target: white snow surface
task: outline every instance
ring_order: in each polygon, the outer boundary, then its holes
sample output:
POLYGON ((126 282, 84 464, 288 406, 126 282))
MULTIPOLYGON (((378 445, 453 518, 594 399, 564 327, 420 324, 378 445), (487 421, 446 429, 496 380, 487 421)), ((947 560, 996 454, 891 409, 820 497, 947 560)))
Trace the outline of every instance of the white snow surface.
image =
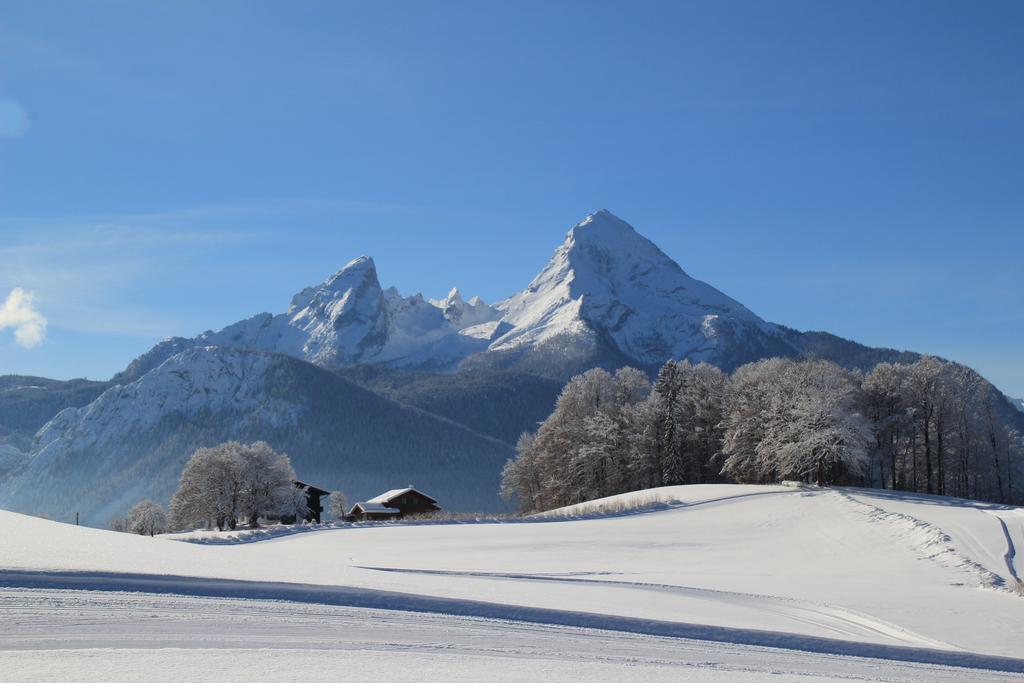
MULTIPOLYGON (((571 513, 589 516, 496 523, 430 523, 284 529, 265 540, 216 545, 125 535, 0 512, 0 666, 15 678, 117 669, 124 676, 173 661, 164 648, 179 648, 205 675, 224 670, 237 679, 266 670, 304 672, 355 651, 354 670, 399 674, 412 665, 445 678, 466 680, 486 673, 505 681, 541 675, 559 680, 585 677, 677 679, 688 675, 726 680, 768 675, 913 680, 1001 680, 1000 670, 1024 671, 1024 601, 1007 588, 1013 579, 1014 545, 1024 542, 1024 518, 1019 508, 865 490, 708 485, 640 491, 571 513)), ((180 665, 168 664, 168 680, 180 665)))
POLYGON ((1017 398, 1015 399, 1010 399, 1011 403, 1018 409, 1024 413, 1024 399, 1017 398))

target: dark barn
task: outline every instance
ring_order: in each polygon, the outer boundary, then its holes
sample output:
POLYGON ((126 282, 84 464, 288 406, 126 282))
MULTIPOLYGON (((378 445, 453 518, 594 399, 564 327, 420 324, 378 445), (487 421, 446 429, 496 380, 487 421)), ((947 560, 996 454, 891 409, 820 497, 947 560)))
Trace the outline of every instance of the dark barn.
POLYGON ((346 518, 350 521, 385 520, 431 513, 440 510, 437 500, 417 490, 411 485, 405 488, 390 490, 365 502, 357 502, 351 509, 346 518))
MULTIPOLYGON (((308 510, 303 521, 320 523, 323 510, 323 506, 321 500, 324 496, 330 495, 330 492, 300 481, 293 481, 294 485, 306 494, 306 503, 308 510)), ((289 517, 282 517, 280 521, 286 524, 292 524, 296 522, 294 515, 289 517)))

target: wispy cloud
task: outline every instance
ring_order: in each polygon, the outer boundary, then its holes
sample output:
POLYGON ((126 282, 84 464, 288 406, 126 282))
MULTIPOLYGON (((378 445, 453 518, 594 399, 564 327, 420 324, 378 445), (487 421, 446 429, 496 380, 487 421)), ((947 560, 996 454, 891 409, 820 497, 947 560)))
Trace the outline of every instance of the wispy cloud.
POLYGON ((0 97, 0 138, 20 138, 27 134, 31 126, 30 116, 23 106, 16 100, 6 97, 0 97))
POLYGON ((35 307, 36 300, 35 295, 19 287, 15 287, 0 306, 0 331, 13 327, 16 342, 24 348, 32 348, 42 343, 45 338, 47 325, 47 320, 35 307))
MULTIPOLYGON (((149 212, 68 216, 0 216, 0 293, 16 287, 35 292, 45 303, 51 330, 109 334, 153 339, 172 334, 183 334, 217 324, 219 318, 202 318, 202 311, 217 307, 208 298, 190 300, 182 297, 203 297, 223 285, 230 287, 242 277, 251 277, 256 263, 265 267, 275 248, 303 242, 297 235, 308 233, 307 225, 334 224, 338 217, 393 215, 416 210, 412 207, 351 200, 295 197, 263 197, 149 212)), ((243 308, 236 315, 252 312, 243 308)))

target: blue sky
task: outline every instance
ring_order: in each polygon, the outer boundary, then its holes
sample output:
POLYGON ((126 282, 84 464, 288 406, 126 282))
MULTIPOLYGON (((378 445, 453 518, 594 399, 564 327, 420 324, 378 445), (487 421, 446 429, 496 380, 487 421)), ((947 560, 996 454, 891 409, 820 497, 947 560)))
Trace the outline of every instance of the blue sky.
POLYGON ((1017 2, 749 2, 171 3, 0 1, 0 300, 19 287, 24 305, 0 307, 0 372, 106 378, 165 335, 191 335, 265 310, 282 311, 295 291, 322 279, 359 253, 374 256, 384 284, 437 297, 453 286, 493 301, 526 286, 574 221, 603 206, 629 221, 696 277, 708 281, 767 319, 803 329, 823 329, 866 343, 936 353, 974 366, 1010 394, 1024 396, 1024 40, 1024 4, 1017 2), (47 321, 44 339, 18 341, 28 309, 47 321))

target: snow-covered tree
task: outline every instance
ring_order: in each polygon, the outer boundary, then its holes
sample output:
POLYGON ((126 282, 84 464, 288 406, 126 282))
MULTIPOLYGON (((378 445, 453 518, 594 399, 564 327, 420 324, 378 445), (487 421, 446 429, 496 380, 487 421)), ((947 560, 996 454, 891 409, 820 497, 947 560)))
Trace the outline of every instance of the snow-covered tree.
POLYGON ((304 515, 305 497, 294 485, 296 476, 288 456, 276 452, 265 442, 260 441, 242 447, 239 454, 242 465, 242 497, 240 508, 245 514, 251 526, 257 526, 260 517, 269 515, 276 517, 298 515, 304 515))
POLYGON ((151 536, 168 530, 168 521, 167 514, 163 507, 149 500, 143 500, 136 504, 129 512, 126 519, 126 530, 132 533, 151 536))
POLYGON ((872 426, 856 409, 857 385, 850 373, 829 361, 812 361, 797 365, 792 380, 799 382, 799 390, 783 393, 790 401, 773 414, 782 418, 770 420, 764 440, 758 445, 758 451, 776 460, 775 468, 782 478, 807 479, 813 477, 818 486, 834 482, 836 475, 864 475, 868 465, 868 447, 873 438, 872 426))
POLYGON ((867 374, 824 361, 771 358, 739 367, 729 377, 713 366, 672 360, 662 366, 652 389, 642 372, 627 367, 613 374, 597 368, 569 380, 553 411, 534 434, 524 434, 518 441, 516 458, 507 463, 502 476, 502 496, 516 499, 522 511, 539 511, 627 491, 658 486, 727 480, 764 484, 786 478, 925 491, 1011 501, 1024 498, 1024 439, 1020 435, 1020 417, 1003 397, 973 370, 925 356, 911 364, 880 364, 867 374))
POLYGON ((336 520, 342 520, 348 512, 348 502, 346 494, 340 490, 331 492, 329 498, 329 511, 336 520))
POLYGON ((759 446, 766 437, 770 422, 784 419, 777 414, 785 404, 783 396, 787 385, 786 378, 794 372, 795 361, 773 358, 742 366, 735 371, 725 393, 725 404, 722 425, 724 429, 722 451, 726 457, 723 466, 723 473, 732 479, 744 483, 761 483, 778 480, 774 459, 759 446))
POLYGON ((248 445, 233 441, 210 448, 197 449, 182 471, 180 484, 171 501, 172 520, 176 527, 214 525, 219 529, 235 527, 243 515, 251 525, 256 525, 261 516, 279 517, 306 514, 304 497, 293 483, 295 475, 287 455, 277 453, 264 442, 256 442, 248 445))

